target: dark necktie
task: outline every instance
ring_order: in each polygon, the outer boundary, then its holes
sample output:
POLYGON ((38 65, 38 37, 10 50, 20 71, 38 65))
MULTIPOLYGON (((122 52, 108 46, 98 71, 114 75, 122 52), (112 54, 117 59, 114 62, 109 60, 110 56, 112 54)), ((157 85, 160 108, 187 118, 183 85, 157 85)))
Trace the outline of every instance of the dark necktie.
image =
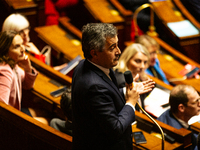
POLYGON ((153 74, 153 76, 161 80, 163 80, 162 76, 156 71, 154 67, 150 66, 149 68, 153 74))
POLYGON ((118 84, 113 70, 111 68, 110 71, 109 75, 112 81, 116 86, 118 89, 118 84))

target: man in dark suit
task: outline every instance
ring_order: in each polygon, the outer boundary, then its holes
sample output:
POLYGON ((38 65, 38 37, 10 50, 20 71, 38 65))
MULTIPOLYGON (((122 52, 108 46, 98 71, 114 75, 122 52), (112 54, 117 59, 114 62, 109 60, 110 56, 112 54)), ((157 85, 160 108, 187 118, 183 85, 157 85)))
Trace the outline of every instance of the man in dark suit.
POLYGON ((73 150, 79 150, 83 149, 92 150, 132 150, 132 132, 131 125, 135 120, 134 107, 141 93, 148 92, 151 90, 153 82, 149 81, 143 83, 144 90, 143 88, 142 92, 137 83, 134 83, 133 89, 127 88, 125 97, 118 89, 115 76, 113 71, 111 68, 117 65, 119 57, 121 53, 120 49, 118 47, 117 29, 112 24, 98 23, 91 23, 84 26, 82 30, 82 49, 84 53, 85 59, 81 61, 74 71, 72 82, 72 96, 73 126, 73 150))
MULTIPOLYGON (((178 129, 183 128, 185 128, 191 130, 190 126, 189 126, 188 122, 193 116, 198 115, 200 114, 200 97, 196 90, 191 86, 189 85, 176 85, 171 91, 169 100, 170 108, 161 115, 157 120, 158 120, 167 124, 178 129)), ((192 136, 192 149, 195 149, 196 147, 197 134, 193 133, 192 136)))

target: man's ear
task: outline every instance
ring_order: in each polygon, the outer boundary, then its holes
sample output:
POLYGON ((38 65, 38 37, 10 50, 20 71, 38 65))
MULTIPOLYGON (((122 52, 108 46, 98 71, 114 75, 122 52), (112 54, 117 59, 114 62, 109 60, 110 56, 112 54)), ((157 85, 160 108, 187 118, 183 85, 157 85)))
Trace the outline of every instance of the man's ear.
POLYGON ((183 104, 179 104, 178 107, 178 111, 182 112, 182 114, 185 110, 185 106, 183 104))
POLYGON ((91 50, 90 53, 92 57, 93 58, 97 56, 97 52, 95 50, 91 50))

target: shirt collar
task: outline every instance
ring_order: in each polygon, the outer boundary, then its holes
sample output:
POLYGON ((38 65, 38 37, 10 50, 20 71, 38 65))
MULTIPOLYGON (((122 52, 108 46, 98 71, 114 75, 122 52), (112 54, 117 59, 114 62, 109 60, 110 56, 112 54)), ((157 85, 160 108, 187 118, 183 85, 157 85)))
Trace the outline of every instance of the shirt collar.
POLYGON ((172 115, 181 123, 181 124, 184 128, 188 129, 189 128, 189 124, 182 120, 178 118, 177 118, 175 114, 172 115))
POLYGON ((97 67, 101 70, 110 78, 109 74, 110 72, 110 70, 101 66, 94 63, 89 60, 88 59, 89 62, 97 67))

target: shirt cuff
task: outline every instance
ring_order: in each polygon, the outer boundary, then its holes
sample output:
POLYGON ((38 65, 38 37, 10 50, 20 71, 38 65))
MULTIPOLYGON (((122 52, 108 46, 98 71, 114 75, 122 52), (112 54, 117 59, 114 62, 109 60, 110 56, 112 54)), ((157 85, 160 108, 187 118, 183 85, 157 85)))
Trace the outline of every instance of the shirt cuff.
POLYGON ((135 112, 135 107, 130 103, 126 103, 125 105, 128 105, 132 107, 135 112))

